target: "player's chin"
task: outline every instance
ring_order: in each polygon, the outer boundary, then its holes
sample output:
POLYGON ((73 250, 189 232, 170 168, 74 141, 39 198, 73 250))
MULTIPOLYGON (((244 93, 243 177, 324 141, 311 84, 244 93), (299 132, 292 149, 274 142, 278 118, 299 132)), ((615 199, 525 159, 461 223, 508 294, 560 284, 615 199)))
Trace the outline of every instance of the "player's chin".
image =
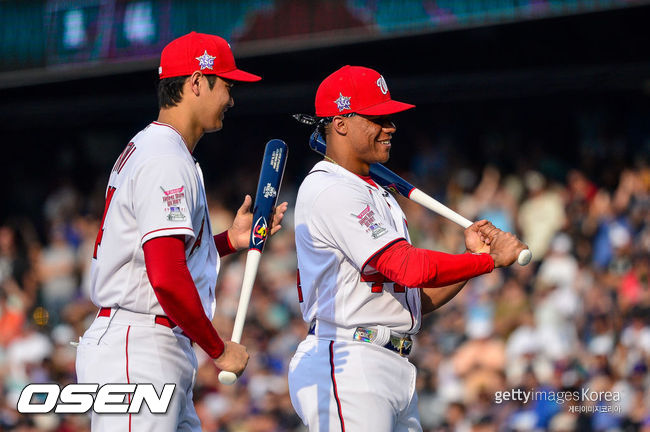
POLYGON ((216 124, 205 130, 206 133, 209 133, 218 131, 222 129, 223 127, 223 121, 221 120, 216 123, 216 124))
POLYGON ((383 149, 379 152, 378 159, 377 163, 385 163, 389 160, 390 156, 390 147, 388 147, 383 149))

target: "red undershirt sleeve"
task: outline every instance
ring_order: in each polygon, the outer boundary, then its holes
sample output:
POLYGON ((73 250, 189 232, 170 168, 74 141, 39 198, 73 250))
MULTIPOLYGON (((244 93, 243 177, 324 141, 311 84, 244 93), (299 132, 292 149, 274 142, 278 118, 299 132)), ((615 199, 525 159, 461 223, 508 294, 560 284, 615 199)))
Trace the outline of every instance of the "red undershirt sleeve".
POLYGON ((235 252, 237 251, 232 245, 229 238, 227 230, 223 232, 214 236, 213 238, 220 257, 223 257, 235 252))
POLYGON ((438 287, 445 286, 460 282, 482 274, 491 272, 494 268, 494 262, 490 254, 475 254, 469 253, 453 255, 414 247, 404 239, 395 243, 376 256, 368 263, 378 271, 392 281, 407 287, 438 287))
POLYGON ((182 236, 166 236, 155 238, 146 242, 143 246, 147 274, 156 296, 166 315, 184 331, 186 335, 200 346, 211 358, 217 358, 223 353, 224 343, 208 318, 205 313, 199 296, 186 262, 184 243, 182 236))

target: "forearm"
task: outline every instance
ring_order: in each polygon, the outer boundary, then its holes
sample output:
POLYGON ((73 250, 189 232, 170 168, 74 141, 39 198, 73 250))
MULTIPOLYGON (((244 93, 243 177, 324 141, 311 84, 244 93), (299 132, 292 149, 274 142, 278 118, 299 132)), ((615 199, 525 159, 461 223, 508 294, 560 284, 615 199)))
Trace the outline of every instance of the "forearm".
POLYGON ((460 292, 467 282, 468 281, 462 281, 455 284, 443 287, 429 288, 421 288, 422 315, 429 313, 441 307, 451 300, 460 292))
POLYGON ((150 240, 143 246, 148 277, 157 298, 166 315, 185 332, 187 336, 203 348, 210 357, 215 358, 219 357, 224 349, 224 344, 205 313, 199 296, 186 263, 183 242, 179 237, 161 237, 150 240))
POLYGON ((401 241, 392 245, 378 256, 373 258, 370 262, 374 268, 390 280, 407 287, 424 287, 428 288, 443 287, 465 281, 473 277, 486 273, 491 272, 494 267, 494 260, 488 254, 461 254, 455 255, 416 248, 405 241, 401 241))

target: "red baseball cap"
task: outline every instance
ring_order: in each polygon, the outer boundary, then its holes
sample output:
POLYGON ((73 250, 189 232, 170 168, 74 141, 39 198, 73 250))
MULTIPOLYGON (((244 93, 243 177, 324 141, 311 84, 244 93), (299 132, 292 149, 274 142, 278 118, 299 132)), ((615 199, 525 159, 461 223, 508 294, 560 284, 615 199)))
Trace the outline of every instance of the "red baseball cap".
POLYGON ((159 71, 159 79, 189 75, 198 70, 205 74, 214 74, 220 77, 236 81, 253 82, 261 80, 262 77, 237 69, 229 43, 219 36, 192 32, 172 41, 162 50, 159 71))
POLYGON ((375 70, 364 67, 346 65, 324 79, 317 90, 315 102, 316 116, 321 117, 329 117, 349 113, 354 113, 368 115, 388 115, 414 108, 416 106, 392 100, 385 79, 375 70))

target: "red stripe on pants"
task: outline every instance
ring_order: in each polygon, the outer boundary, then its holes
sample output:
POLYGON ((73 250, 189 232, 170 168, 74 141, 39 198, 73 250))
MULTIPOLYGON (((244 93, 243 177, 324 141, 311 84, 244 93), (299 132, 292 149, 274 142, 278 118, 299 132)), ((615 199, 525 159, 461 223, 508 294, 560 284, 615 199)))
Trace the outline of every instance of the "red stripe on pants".
MULTIPOLYGON (((128 352, 128 348, 129 334, 131 326, 128 326, 126 334, 126 346, 125 350, 126 358, 126 374, 127 384, 130 384, 129 369, 128 352)), ((129 413, 129 432, 131 432, 131 423, 132 417, 131 413, 129 413)), ((129 405, 131 401, 131 397, 130 392, 127 396, 129 405)))
POLYGON ((334 395, 337 405, 338 413, 341 426, 341 432, 345 432, 345 428, 344 421, 342 414, 341 404, 338 395, 337 386, 335 376, 335 369, 333 355, 333 345, 334 341, 331 341, 329 348, 330 356, 331 376, 333 387, 333 391, 334 395))

